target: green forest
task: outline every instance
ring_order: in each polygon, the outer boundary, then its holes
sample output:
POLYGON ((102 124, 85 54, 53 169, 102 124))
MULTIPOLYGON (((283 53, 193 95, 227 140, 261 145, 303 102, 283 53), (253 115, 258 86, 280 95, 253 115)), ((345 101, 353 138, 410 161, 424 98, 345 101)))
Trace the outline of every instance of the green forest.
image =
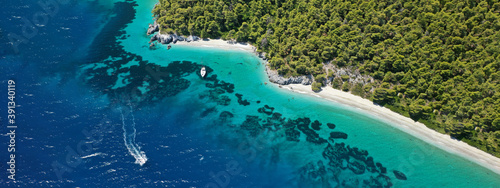
POLYGON ((318 90, 322 87, 333 87, 362 96, 422 123, 431 128, 466 142, 500 158, 500 0, 438 0, 420 0, 407 2, 390 0, 285 0, 160 0, 153 13, 161 27, 162 32, 247 42, 257 47, 259 52, 265 52, 270 66, 284 76, 313 75, 315 79, 311 89, 318 90), (337 67, 353 67, 362 74, 371 76, 376 80, 368 84, 350 83, 346 81, 350 77, 333 78, 332 86, 325 86, 325 80, 335 77, 324 68, 324 64, 333 64, 337 67))

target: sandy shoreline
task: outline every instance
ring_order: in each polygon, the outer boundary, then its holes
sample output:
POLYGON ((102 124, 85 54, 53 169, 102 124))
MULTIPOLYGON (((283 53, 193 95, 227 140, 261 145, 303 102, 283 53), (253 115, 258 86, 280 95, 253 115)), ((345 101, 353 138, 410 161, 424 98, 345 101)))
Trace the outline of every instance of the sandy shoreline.
MULTIPOLYGON (((383 121, 387 122, 392 126, 399 129, 420 139, 441 149, 449 152, 453 154, 461 156, 471 161, 491 170, 500 175, 500 159, 492 155, 467 144, 467 143, 452 139, 449 135, 442 134, 427 127, 423 123, 416 122, 409 118, 392 111, 384 107, 378 106, 374 104, 370 100, 359 97, 349 93, 334 89, 330 87, 324 87, 322 91, 318 93, 313 92, 309 86, 298 84, 292 84, 288 85, 283 85, 281 88, 329 100, 352 107, 357 108, 378 118, 383 121)), ((255 53, 255 47, 248 44, 231 44, 226 41, 218 39, 211 39, 207 41, 202 40, 193 42, 184 42, 186 41, 177 42, 176 45, 199 47, 217 48, 225 50, 241 50, 253 53, 255 53)))
POLYGON ((401 115, 388 109, 387 108, 375 105, 371 101, 349 93, 334 89, 330 87, 325 87, 321 92, 317 93, 313 92, 310 86, 308 86, 297 84, 283 85, 282 88, 296 92, 310 95, 333 101, 352 107, 357 108, 374 116, 384 121, 389 121, 392 126, 401 130, 450 153, 461 156, 471 161, 489 169, 498 174, 500 174, 500 159, 494 156, 458 140, 451 139, 449 135, 442 134, 427 127, 423 124, 401 115))
POLYGON ((226 50, 237 50, 246 51, 251 53, 255 53, 255 47, 251 45, 247 44, 235 43, 230 43, 221 39, 210 39, 206 40, 201 40, 189 42, 184 41, 180 41, 173 45, 191 46, 195 47, 199 47, 216 48, 226 50))

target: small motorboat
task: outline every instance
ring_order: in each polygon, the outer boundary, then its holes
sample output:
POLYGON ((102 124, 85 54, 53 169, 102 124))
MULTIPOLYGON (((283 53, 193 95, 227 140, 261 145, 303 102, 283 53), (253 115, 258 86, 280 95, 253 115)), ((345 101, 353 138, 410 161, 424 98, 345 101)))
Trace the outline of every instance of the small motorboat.
POLYGON ((206 71, 205 67, 202 67, 200 71, 200 74, 203 79, 206 75, 206 71))

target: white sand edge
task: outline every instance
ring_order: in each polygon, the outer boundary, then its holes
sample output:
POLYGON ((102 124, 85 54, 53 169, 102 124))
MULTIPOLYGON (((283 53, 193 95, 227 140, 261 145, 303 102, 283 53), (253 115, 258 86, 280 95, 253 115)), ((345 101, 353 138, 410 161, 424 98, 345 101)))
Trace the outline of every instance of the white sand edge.
POLYGON ((256 48, 253 46, 248 44, 236 43, 230 43, 227 41, 219 39, 209 39, 205 40, 201 40, 189 42, 184 41, 180 41, 173 45, 191 46, 196 47, 216 48, 226 50, 239 50, 248 52, 253 53, 255 53, 256 48))
POLYGON ((282 88, 296 92, 310 95, 333 101, 342 104, 359 109, 383 120, 389 121, 390 125, 418 138, 448 152, 465 158, 484 167, 489 169, 498 174, 500 174, 500 159, 494 156, 458 140, 453 139, 448 135, 442 134, 425 126, 424 124, 415 121, 409 118, 394 112, 387 108, 373 104, 373 102, 367 99, 329 87, 323 87, 321 92, 316 93, 311 90, 311 86, 309 86, 298 84, 283 85, 282 88))

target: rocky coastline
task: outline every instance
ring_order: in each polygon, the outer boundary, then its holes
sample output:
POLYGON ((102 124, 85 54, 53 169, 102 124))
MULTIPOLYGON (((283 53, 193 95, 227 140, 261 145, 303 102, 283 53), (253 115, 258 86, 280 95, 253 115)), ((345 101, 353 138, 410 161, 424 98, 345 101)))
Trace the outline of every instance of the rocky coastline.
MULTIPOLYGON (((334 80, 334 78, 340 78, 344 75, 348 75, 348 79, 340 82, 347 82, 353 85, 359 83, 365 85, 369 83, 373 83, 374 81, 373 77, 359 73, 356 69, 350 68, 341 68, 334 66, 331 62, 324 65, 325 72, 331 73, 331 76, 326 79, 323 83, 323 87, 331 87, 334 80)), ((261 58, 266 62, 266 72, 271 83, 275 83, 281 85, 299 84, 306 85, 311 85, 315 81, 313 75, 292 76, 287 78, 279 74, 277 70, 272 70, 269 66, 269 64, 264 57, 260 54, 257 55, 261 58)))
MULTIPOLYGON (((280 85, 300 84, 305 85, 311 85, 315 81, 313 75, 308 75, 285 77, 284 75, 280 75, 277 70, 271 69, 267 60, 265 56, 265 52, 255 52, 258 57, 262 59, 265 63, 266 68, 266 72, 270 82, 280 85)), ((175 34, 162 34, 160 25, 156 21, 152 24, 149 24, 147 31, 147 35, 152 35, 149 42, 151 47, 155 46, 154 42, 157 41, 158 43, 165 44, 176 43, 182 41, 188 42, 192 42, 202 40, 200 37, 192 35, 186 37, 181 35, 175 34)), ((350 70, 351 69, 334 67, 334 66, 331 62, 324 64, 325 72, 332 72, 333 77, 329 77, 324 81, 323 86, 331 86, 332 82, 335 77, 340 77, 343 75, 348 75, 349 79, 343 82, 356 83, 362 83, 363 85, 367 83, 373 82, 373 78, 369 76, 359 74, 359 72, 350 70)))
POLYGON ((278 74, 277 70, 273 70, 271 69, 266 60, 266 72, 270 81, 270 82, 275 83, 280 85, 299 84, 306 85, 310 85, 313 83, 313 79, 311 75, 303 76, 293 76, 286 78, 282 75, 278 74))
POLYGON ((187 37, 175 34, 163 34, 159 31, 161 31, 159 24, 155 21, 154 24, 149 24, 149 26, 147 30, 147 35, 151 35, 154 34, 151 38, 149 42, 150 43, 157 41, 162 44, 178 43, 176 42, 181 41, 191 42, 200 40, 200 37, 191 35, 187 37))

